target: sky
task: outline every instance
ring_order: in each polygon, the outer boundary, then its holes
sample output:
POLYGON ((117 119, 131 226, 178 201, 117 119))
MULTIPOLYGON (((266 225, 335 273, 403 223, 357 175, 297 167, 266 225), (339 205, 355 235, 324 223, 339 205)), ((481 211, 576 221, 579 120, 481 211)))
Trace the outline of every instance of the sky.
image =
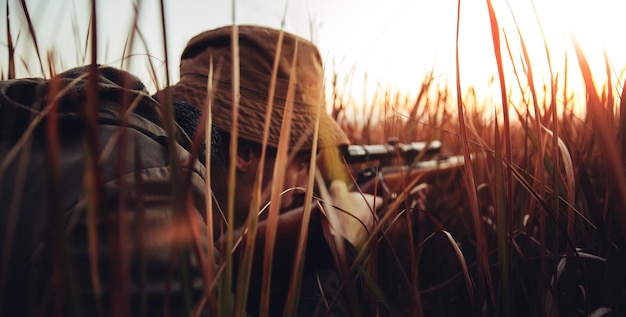
MULTIPOLYGON (((370 97, 377 88, 400 91, 409 94, 417 92, 423 79, 431 71, 444 82, 455 83, 455 49, 458 0, 238 0, 164 0, 170 83, 178 78, 178 58, 188 40, 197 33, 228 24, 258 24, 278 28, 284 23, 285 30, 309 39, 317 44, 323 57, 328 77, 338 75, 344 88, 357 99, 370 97)), ((565 52, 569 52, 569 64, 576 65, 570 42, 574 36, 579 40, 598 76, 605 76, 603 54, 607 53, 612 63, 615 80, 623 80, 621 72, 626 64, 626 43, 619 32, 625 28, 626 19, 621 16, 626 10, 626 1, 612 0, 544 0, 538 1, 492 0, 503 36, 505 32, 513 51, 513 64, 504 46, 505 70, 511 74, 514 64, 520 72, 522 66, 516 22, 526 43, 537 76, 547 76, 547 60, 544 48, 544 35, 549 46, 553 68, 563 69, 565 52)), ((97 2, 98 42, 98 62, 128 68, 154 89, 153 81, 147 69, 148 58, 156 65, 159 85, 165 84, 164 54, 159 0, 101 0, 97 2), (136 17, 132 5, 139 2, 138 27, 145 41, 135 41, 132 57, 122 61, 124 45, 136 17)), ((85 45, 88 32, 90 0, 26 0, 39 45, 39 53, 45 58, 50 51, 58 71, 90 62, 89 54, 85 54, 85 45)), ((459 42, 461 82, 464 89, 471 87, 487 90, 492 87, 496 66, 486 2, 478 0, 462 0, 461 6, 459 42)), ((7 1, 9 9, 9 24, 21 63, 18 62, 18 76, 41 76, 36 55, 20 5, 20 0, 0 0, 3 21, 0 25, 0 71, 6 74, 7 22, 7 1)), ((573 70, 569 75, 577 76, 573 70)))

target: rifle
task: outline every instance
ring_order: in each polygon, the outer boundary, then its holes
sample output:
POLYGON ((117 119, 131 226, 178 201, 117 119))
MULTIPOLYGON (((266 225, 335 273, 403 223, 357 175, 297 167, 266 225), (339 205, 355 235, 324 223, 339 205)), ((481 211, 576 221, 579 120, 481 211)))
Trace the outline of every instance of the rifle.
POLYGON ((352 165, 363 164, 367 165, 356 173, 355 178, 357 186, 365 193, 381 195, 393 199, 410 184, 425 183, 432 181, 438 177, 447 177, 464 166, 464 155, 448 156, 442 153, 442 143, 438 140, 418 142, 402 143, 392 138, 386 144, 366 145, 350 145, 344 153, 344 158, 347 163, 352 165))

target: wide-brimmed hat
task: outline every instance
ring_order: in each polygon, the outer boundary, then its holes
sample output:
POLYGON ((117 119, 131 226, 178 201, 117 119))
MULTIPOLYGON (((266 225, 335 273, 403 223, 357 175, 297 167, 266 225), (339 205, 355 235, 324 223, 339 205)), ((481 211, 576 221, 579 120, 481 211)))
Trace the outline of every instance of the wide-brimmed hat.
MULTIPOLYGON (((240 94, 239 119, 239 137, 262 144, 268 96, 272 87, 274 94, 268 144, 272 147, 278 147, 289 84, 293 84, 293 108, 290 138, 290 146, 298 146, 301 150, 311 149, 312 145, 315 119, 321 106, 319 121, 319 147, 340 146, 349 144, 349 140, 339 126, 327 113, 325 108, 324 77, 321 58, 318 50, 314 44, 309 41, 289 33, 265 27, 249 25, 237 26, 239 42, 239 90, 240 94), (270 85, 278 47, 280 47, 280 55, 277 61, 276 84, 270 85), (282 46, 278 43, 282 37, 282 46)), ((197 107, 203 107, 207 102, 207 81, 212 64, 214 85, 212 104, 213 124, 220 130, 230 132, 233 123, 232 104, 232 47, 233 25, 200 33, 189 41, 181 56, 180 73, 180 81, 172 87, 173 96, 197 107)))

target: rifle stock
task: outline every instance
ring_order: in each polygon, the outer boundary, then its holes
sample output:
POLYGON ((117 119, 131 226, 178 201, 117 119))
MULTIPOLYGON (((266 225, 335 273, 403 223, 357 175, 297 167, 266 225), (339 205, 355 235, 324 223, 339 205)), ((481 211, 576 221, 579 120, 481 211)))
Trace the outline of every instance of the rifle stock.
POLYGON ((398 166, 376 166, 367 168, 360 171, 355 178, 360 190, 366 193, 388 196, 393 198, 400 192, 404 190, 408 184, 419 178, 419 183, 428 183, 439 177, 444 177, 464 166, 464 158, 461 154, 457 156, 442 157, 416 163, 411 166, 404 165, 398 166))

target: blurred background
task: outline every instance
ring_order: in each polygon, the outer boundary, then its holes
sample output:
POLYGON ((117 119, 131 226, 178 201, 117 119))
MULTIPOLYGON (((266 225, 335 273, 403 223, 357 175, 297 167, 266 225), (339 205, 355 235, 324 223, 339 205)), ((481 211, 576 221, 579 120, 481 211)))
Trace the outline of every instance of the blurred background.
MULTIPOLYGON (((163 1, 165 25, 161 23, 161 0, 110 0, 97 2, 97 62, 125 68, 137 75, 153 90, 166 84, 165 65, 167 56, 170 83, 177 81, 179 56, 185 44, 192 36, 205 30, 233 23, 266 25, 295 33, 316 43, 324 57, 329 82, 334 81, 346 102, 361 107, 380 96, 380 91, 416 98, 425 76, 435 76, 435 82, 447 85, 455 81, 455 48, 458 2, 453 0, 431 1, 392 0, 383 2, 371 0, 279 0, 201 1, 197 0, 163 1), (130 34, 137 29, 132 47, 128 47, 130 34), (163 25, 166 29, 167 49, 163 45, 163 25)), ((615 83, 621 79, 626 61, 626 43, 619 38, 619 30, 625 29, 621 13, 626 12, 626 2, 605 0, 591 1, 544 0, 540 1, 493 1, 499 25, 510 49, 511 62, 502 65, 508 74, 513 74, 515 64, 520 74, 524 67, 519 33, 523 35, 537 82, 540 86, 551 77, 544 45, 548 45, 553 72, 562 78, 566 72, 565 56, 572 53, 572 37, 578 38, 597 78, 606 78, 605 53, 609 58, 615 83)), ((50 76, 50 69, 57 71, 91 62, 88 42, 92 34, 89 26, 91 1, 81 0, 3 0, 0 13, 7 21, 0 24, 0 74, 7 76, 9 33, 16 53, 16 76, 50 76), (28 25, 23 6, 27 8, 32 30, 28 25), (34 33, 37 42, 31 41, 34 33)), ((486 98, 495 90, 498 94, 499 88, 493 79, 497 71, 486 1, 461 1, 459 27, 460 83, 463 91, 473 88, 486 98)), ((580 72, 574 69, 568 72, 573 79, 568 82, 572 90, 581 89, 580 72)), ((513 81, 509 81, 510 88, 518 85, 513 81)), ((513 98, 520 93, 514 90, 513 98)))

